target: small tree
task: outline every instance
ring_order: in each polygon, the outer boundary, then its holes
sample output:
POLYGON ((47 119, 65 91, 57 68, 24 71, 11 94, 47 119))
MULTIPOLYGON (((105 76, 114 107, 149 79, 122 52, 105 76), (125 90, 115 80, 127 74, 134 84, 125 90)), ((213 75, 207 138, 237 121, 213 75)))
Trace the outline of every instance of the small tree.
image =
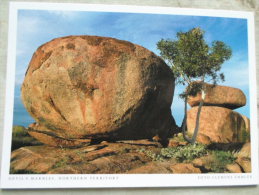
POLYGON ((218 41, 214 41, 211 46, 206 43, 203 36, 205 32, 199 28, 194 28, 187 32, 177 32, 177 40, 163 39, 157 43, 157 47, 160 51, 161 56, 171 67, 176 79, 176 84, 182 84, 187 86, 184 92, 179 96, 185 100, 185 113, 182 125, 182 129, 183 135, 186 140, 191 143, 195 143, 198 132, 199 126, 199 121, 201 109, 203 105, 206 95, 206 91, 205 82, 212 82, 215 86, 219 80, 224 81, 224 74, 219 72, 223 63, 231 57, 232 53, 231 49, 224 42, 218 41), (199 105, 196 121, 196 126, 192 138, 189 138, 186 134, 187 105, 188 96, 192 95, 196 95, 199 91, 203 95, 199 105))

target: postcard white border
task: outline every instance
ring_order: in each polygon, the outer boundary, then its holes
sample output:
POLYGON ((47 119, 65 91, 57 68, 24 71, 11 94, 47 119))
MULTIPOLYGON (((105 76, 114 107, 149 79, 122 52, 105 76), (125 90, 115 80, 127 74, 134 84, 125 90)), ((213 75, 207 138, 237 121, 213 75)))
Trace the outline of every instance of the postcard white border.
POLYGON ((10 2, 9 13, 8 50, 6 80, 6 97, 4 121, 4 129, 1 174, 1 188, 7 189, 24 188, 92 188, 115 187, 169 187, 192 186, 219 186, 242 185, 254 185, 258 184, 258 158, 257 107, 256 80, 255 49, 254 20, 254 14, 250 12, 199 9, 173 8, 165 7, 136 6, 89 4, 55 3, 10 2), (79 175, 75 174, 49 175, 17 175, 9 174, 11 147, 11 133, 13 117, 12 113, 14 100, 14 93, 16 54, 16 47, 17 13, 19 9, 34 10, 56 10, 79 11, 113 12, 130 13, 145 13, 160 14, 183 15, 204 16, 238 18, 247 19, 248 23, 249 70, 250 88, 250 118, 252 130, 251 133, 252 173, 232 174, 85 174, 79 175))

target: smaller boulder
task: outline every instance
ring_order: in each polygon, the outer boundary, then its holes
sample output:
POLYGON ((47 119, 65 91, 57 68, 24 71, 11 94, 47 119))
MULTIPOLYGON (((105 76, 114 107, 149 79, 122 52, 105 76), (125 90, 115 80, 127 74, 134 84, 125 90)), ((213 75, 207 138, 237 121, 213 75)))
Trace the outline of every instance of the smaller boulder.
MULTIPOLYGON (((206 96, 204 101, 204 105, 207 106, 217 106, 231 109, 235 109, 246 105, 246 97, 243 92, 239 89, 231 87, 225 86, 206 84, 206 96)), ((195 96, 189 96, 188 99, 188 103, 191 107, 198 106, 201 101, 201 93, 199 93, 195 96)))
MULTIPOLYGON (((203 106, 201 110, 199 125, 199 130, 197 138, 197 141, 204 144, 219 143, 243 143, 247 141, 243 135, 245 130, 245 122, 242 116, 238 113, 226 108, 211 106, 203 106)), ((193 107, 188 111, 187 116, 187 124, 188 132, 193 133, 195 128, 197 112, 199 107, 193 107)))

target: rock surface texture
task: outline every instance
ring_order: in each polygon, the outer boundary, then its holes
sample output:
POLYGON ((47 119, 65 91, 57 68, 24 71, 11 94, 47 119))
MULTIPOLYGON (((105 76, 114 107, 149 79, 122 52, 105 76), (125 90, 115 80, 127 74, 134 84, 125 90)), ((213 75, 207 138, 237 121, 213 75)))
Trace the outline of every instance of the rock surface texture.
MULTIPOLYGON (((244 93, 239 89, 231 87, 225 86, 216 85, 216 86, 210 84, 206 84, 206 96, 204 102, 204 106, 217 106, 231 109, 235 109, 246 105, 246 98, 244 93)), ((188 103, 191 107, 198 106, 201 100, 201 93, 199 93, 195 96, 189 96, 188 99, 188 103)))
POLYGON ((22 97, 24 105, 32 117, 36 120, 37 124, 33 124, 29 129, 31 133, 30 134, 42 142, 53 146, 58 145, 68 145, 64 140, 74 141, 77 145, 76 139, 135 139, 150 138, 158 134, 161 136, 167 136, 168 130, 175 126, 174 118, 172 118, 170 109, 172 101, 174 88, 174 78, 170 69, 162 60, 153 53, 142 47, 128 42, 106 37, 88 36, 71 36, 55 39, 39 47, 31 59, 22 88, 22 97), (54 137, 51 141, 48 136, 54 137))
POLYGON ((251 172, 251 144, 250 142, 245 144, 244 144, 242 148, 238 154, 237 159, 236 161, 238 165, 242 168, 243 172, 249 172, 247 173, 251 172))
MULTIPOLYGON (((203 106, 201 111, 199 125, 199 132, 197 137, 197 141, 205 144, 216 143, 226 143, 245 142, 243 135, 246 128, 245 123, 242 116, 238 113, 229 109, 220 107, 210 106, 203 106)), ((198 107, 193 107, 188 113, 187 124, 189 133, 193 133, 195 128, 197 112, 198 112, 198 107)))
MULTIPOLYGON (((204 106, 202 106, 201 111, 199 125, 199 132, 197 137, 197 141, 201 143, 207 144, 216 143, 244 143, 250 141, 250 121, 247 117, 240 114, 232 110, 244 106, 246 103, 246 98, 244 94, 240 89, 224 86, 214 86, 206 83, 206 96, 204 102, 204 106)), ((188 103, 193 107, 188 111, 187 118, 187 124, 188 132, 193 133, 196 125, 196 118, 198 110, 198 106, 201 100, 201 95, 199 92, 196 96, 192 96, 188 97, 188 103)))

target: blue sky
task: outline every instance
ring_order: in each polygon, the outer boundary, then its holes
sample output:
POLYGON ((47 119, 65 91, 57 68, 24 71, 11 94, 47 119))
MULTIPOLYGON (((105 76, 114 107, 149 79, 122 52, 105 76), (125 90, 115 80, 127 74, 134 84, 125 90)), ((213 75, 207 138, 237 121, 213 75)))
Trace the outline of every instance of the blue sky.
MULTIPOLYGON (((163 38, 175 39, 177 31, 187 31, 194 27, 199 27, 205 30, 205 39, 210 45, 213 40, 219 40, 224 42, 232 48, 233 55, 231 59, 223 64, 221 70, 225 75, 226 81, 220 84, 239 88, 244 92, 247 98, 247 106, 235 110, 249 117, 249 100, 248 55, 247 30, 247 19, 195 16, 166 15, 154 14, 119 13, 103 12, 80 12, 36 10, 19 10, 18 15, 17 38, 16 71, 14 114, 14 125, 21 125, 28 126, 33 120, 26 111, 23 106, 20 97, 20 88, 23 81, 26 70, 33 53, 39 46, 46 42, 58 37, 70 35, 92 35, 112 37, 138 44, 150 50, 159 55, 159 51, 156 48, 156 43, 163 38)), ((183 117, 183 101, 178 98, 178 94, 184 89, 182 86, 176 86, 174 98, 172 106, 172 113, 178 125, 180 125, 183 117)))

